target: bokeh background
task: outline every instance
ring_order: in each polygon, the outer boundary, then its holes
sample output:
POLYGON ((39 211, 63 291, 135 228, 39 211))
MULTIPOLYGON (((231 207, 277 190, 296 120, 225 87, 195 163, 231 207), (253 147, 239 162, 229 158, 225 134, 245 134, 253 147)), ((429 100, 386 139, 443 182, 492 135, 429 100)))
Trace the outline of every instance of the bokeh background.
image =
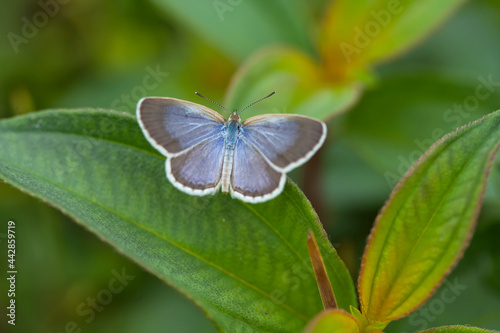
MULTIPOLYGON (((259 12, 252 12, 250 17, 262 17, 262 21, 248 19, 254 0, 189 1, 159 0, 142 1, 124 0, 86 0, 35 1, 19 0, 0 2, 0 118, 8 118, 44 109, 94 107, 134 112, 137 101, 143 96, 169 96, 208 105, 193 93, 198 91, 215 100, 222 101, 233 74, 257 50, 268 45, 289 45, 311 51, 318 24, 330 0, 293 1, 289 8, 280 1, 262 2, 259 12), (277 33, 272 22, 295 21, 299 17, 303 27, 277 33), (240 31, 252 31, 251 39, 237 38, 240 31), (38 26, 26 24, 38 20, 38 26)), ((447 132, 500 108, 500 2, 493 0, 472 0, 465 3, 441 26, 406 53, 374 68, 373 77, 364 83, 365 89, 360 98, 346 113, 329 121, 329 137, 320 154, 307 165, 291 174, 312 201, 330 238, 356 279, 366 238, 377 213, 397 181, 430 144, 447 132), (449 112, 466 101, 485 80, 491 81, 489 95, 459 117, 449 112)), ((65 332, 75 328, 87 332, 217 332, 212 323, 182 295, 154 277, 58 211, 4 183, 0 183, 0 277, 6 270, 6 233, 8 220, 16 221, 17 267, 17 326, 7 325, 3 314, 0 320, 0 332, 65 332), (110 292, 110 281, 123 272, 129 277, 118 292, 110 292)), ((409 317, 391 324, 387 331, 410 332, 446 324, 468 324, 500 330, 500 165, 497 161, 493 168, 482 211, 474 237, 462 260, 433 298, 422 308, 409 317), (441 294, 446 288, 456 296, 452 301, 445 301, 441 294)), ((6 308, 5 281, 2 277, 0 284, 0 309, 6 308)), ((245 105, 226 105, 231 109, 245 105)))

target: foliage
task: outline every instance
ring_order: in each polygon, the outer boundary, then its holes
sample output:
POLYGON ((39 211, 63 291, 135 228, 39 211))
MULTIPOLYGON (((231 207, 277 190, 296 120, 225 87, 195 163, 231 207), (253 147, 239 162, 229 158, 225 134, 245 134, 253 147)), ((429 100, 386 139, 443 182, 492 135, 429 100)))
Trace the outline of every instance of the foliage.
POLYGON ((496 241, 500 225, 500 163, 493 158, 499 143, 500 101, 499 30, 500 4, 487 0, 406 1, 291 1, 215 0, 197 1, 155 0, 146 3, 132 1, 36 2, 22 1, 1 3, 1 12, 10 13, 0 24, 6 38, 0 41, 0 116, 5 119, 0 121, 0 178, 10 185, 0 184, 0 219, 17 221, 17 260, 24 268, 18 279, 19 328, 24 331, 65 331, 72 326, 97 332, 175 331, 278 332, 394 331, 483 332, 466 324, 500 330, 499 254, 496 241), (144 96, 166 96, 196 101, 195 90, 231 108, 241 108, 274 90, 276 95, 245 111, 244 118, 255 114, 289 112, 328 120, 329 138, 317 157, 291 175, 283 194, 268 202, 252 206, 219 194, 212 197, 193 198, 175 189, 164 177, 164 159, 144 140, 133 114, 137 100, 144 96), (324 311, 306 246, 308 229, 315 235, 339 309, 324 311), (369 226, 391 190, 390 199, 379 213, 362 257, 369 226), (359 305, 352 277, 359 266, 359 305), (198 306, 203 313, 159 281, 165 282, 198 306), (112 281, 122 281, 121 289, 114 289, 112 281), (84 227, 74 226, 66 216, 84 227))

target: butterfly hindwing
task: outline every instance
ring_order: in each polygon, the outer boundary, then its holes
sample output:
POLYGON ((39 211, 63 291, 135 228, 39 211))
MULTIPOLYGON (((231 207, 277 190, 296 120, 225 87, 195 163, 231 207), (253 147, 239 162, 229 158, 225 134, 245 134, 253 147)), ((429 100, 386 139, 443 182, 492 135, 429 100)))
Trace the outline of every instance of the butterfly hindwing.
POLYGON ((203 195, 216 192, 220 182, 222 170, 224 142, 224 138, 219 136, 214 139, 201 142, 190 149, 173 157, 167 158, 166 165, 167 178, 179 189, 190 194, 199 195, 203 195))
POLYGON ((320 147, 323 143, 326 137, 326 125, 322 122, 311 118, 298 115, 282 114, 271 114, 252 117, 243 122, 242 134, 243 140, 257 148, 279 171, 286 172, 306 162, 320 147))
POLYGON ((286 179, 285 174, 278 171, 270 165, 259 151, 253 146, 249 144, 243 139, 238 141, 235 151, 231 176, 231 187, 233 196, 243 201, 256 203, 268 200, 276 196, 282 191, 286 179))
POLYGON ((139 101, 137 109, 137 116, 140 125, 146 137, 151 144, 163 154, 167 157, 178 154, 201 142, 219 135, 223 131, 225 119, 220 114, 201 105, 172 98, 148 97, 139 101))

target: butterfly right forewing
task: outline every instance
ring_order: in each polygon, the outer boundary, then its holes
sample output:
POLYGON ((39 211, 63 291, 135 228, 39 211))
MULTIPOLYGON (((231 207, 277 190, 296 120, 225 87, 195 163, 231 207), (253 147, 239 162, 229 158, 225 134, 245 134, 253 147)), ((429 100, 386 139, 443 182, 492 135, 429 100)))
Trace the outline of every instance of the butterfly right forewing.
POLYGON ((277 169, 283 172, 287 172, 304 163, 320 148, 326 137, 327 128, 323 122, 315 119, 299 115, 285 114, 270 114, 252 117, 243 122, 242 135, 247 142, 257 148, 266 158, 277 169))
POLYGON ((232 193, 234 197, 247 202, 262 202, 270 199, 280 194, 284 186, 286 178, 285 173, 308 160, 321 146, 326 136, 326 126, 323 122, 307 117, 296 115, 278 114, 276 115, 263 115, 250 118, 242 123, 238 144, 235 151, 231 182, 232 193))

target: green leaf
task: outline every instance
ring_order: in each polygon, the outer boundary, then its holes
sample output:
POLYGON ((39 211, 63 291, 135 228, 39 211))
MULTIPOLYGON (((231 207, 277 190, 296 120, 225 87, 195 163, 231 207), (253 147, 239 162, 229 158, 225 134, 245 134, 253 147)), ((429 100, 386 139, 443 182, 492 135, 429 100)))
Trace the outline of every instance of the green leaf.
POLYGON ((437 328, 430 329, 422 331, 418 331, 421 332, 444 333, 480 333, 495 332, 499 332, 497 331, 496 331, 484 329, 474 327, 457 325, 452 325, 454 326, 445 326, 437 328))
POLYGON ((310 9, 305 2, 298 0, 278 0, 265 2, 238 0, 207 0, 203 1, 189 0, 180 1, 172 0, 152 0, 156 5, 165 12, 193 30, 230 57, 237 60, 241 60, 261 47, 268 44, 284 43, 297 46, 312 53, 313 48, 308 33, 308 27, 312 20, 310 16, 310 9))
POLYGON ((400 0, 354 1, 340 0, 334 2, 325 19, 320 40, 320 49, 331 75, 338 78, 357 77, 368 67, 380 62, 385 61, 405 51, 424 38, 447 19, 465 0, 430 0, 422 1, 400 0))
POLYGON ((356 320, 353 316, 346 312, 342 310, 335 309, 333 310, 328 310, 321 313, 308 325, 304 332, 305 333, 359 333, 358 325, 356 320))
POLYGON ((0 176, 9 183, 55 206, 142 266, 186 295, 202 308, 222 331, 270 332, 295 331, 302 329, 311 318, 323 309, 306 247, 308 229, 312 230, 325 257, 325 264, 340 307, 346 309, 356 304, 355 292, 349 273, 329 242, 310 204, 297 187, 289 181, 282 195, 271 201, 253 206, 220 194, 207 197, 192 197, 177 190, 166 180, 164 167, 165 158, 157 153, 145 140, 134 117, 124 113, 89 109, 38 112, 0 122, 0 176))
POLYGON ((484 192, 488 174, 495 154, 500 144, 500 111, 497 111, 446 136, 431 148, 426 153, 398 185, 378 217, 365 251, 358 287, 363 311, 369 322, 383 322, 399 318, 414 310, 428 298, 460 258, 472 235, 484 192))
POLYGON ((234 108, 240 109, 261 98, 273 91, 277 92, 272 98, 258 103, 248 110, 252 115, 274 113, 295 113, 325 120, 343 112, 356 102, 361 92, 360 86, 354 84, 345 86, 335 85, 325 81, 321 67, 309 56, 298 50, 287 47, 269 47, 254 54, 241 66, 233 78, 225 99, 225 105, 234 108))

